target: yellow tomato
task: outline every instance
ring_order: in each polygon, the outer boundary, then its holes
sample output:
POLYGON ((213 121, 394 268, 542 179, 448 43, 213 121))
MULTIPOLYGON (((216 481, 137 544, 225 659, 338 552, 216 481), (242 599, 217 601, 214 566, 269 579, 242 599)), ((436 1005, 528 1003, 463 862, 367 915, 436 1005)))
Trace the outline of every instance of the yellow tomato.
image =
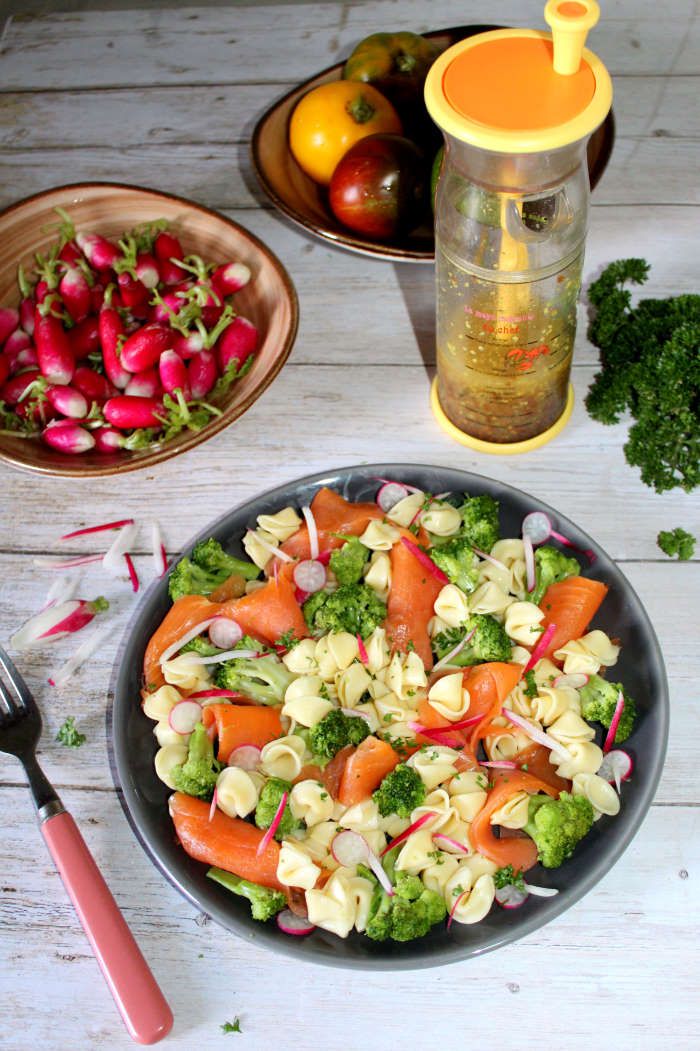
POLYGON ((342 80, 318 86, 306 94, 296 106, 291 117, 289 137, 291 151, 302 169, 319 184, 328 185, 337 164, 350 147, 362 138, 379 133, 402 133, 402 125, 394 108, 383 95, 369 84, 342 80))

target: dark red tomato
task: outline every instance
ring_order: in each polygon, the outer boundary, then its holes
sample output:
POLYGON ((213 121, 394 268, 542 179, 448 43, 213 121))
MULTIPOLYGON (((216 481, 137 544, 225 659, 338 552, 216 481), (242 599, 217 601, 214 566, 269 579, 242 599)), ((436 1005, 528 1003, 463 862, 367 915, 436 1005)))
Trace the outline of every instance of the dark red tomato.
POLYGON ((329 201, 331 209, 338 220, 350 229, 369 237, 384 240, 409 232, 424 218, 427 182, 424 156, 415 144, 404 137, 392 134, 376 134, 360 140, 343 156, 334 171, 329 188, 329 201))

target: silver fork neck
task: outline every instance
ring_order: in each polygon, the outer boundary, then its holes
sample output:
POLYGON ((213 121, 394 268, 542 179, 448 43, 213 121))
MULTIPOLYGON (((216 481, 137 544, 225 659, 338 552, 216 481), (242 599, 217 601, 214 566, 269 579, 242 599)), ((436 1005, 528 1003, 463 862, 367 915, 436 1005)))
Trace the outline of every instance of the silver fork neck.
POLYGON ((65 808, 59 798, 57 798, 52 801, 37 809, 37 817, 40 824, 42 824, 52 817, 65 812, 65 808))

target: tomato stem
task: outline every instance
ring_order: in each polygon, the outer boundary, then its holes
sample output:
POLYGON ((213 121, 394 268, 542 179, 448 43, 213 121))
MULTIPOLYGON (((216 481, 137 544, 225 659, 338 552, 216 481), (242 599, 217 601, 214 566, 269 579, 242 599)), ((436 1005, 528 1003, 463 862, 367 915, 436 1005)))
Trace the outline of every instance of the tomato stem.
POLYGON ((360 94, 346 104, 346 110, 352 118, 357 124, 364 124, 370 121, 376 112, 375 108, 363 94, 360 94))

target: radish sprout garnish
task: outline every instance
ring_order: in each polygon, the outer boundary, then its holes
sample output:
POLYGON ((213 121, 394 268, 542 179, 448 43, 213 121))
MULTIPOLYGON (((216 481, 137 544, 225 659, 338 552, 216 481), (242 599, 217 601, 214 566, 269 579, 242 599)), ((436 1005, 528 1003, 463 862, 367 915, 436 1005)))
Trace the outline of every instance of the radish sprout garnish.
POLYGON ((617 791, 620 792, 622 782, 630 778, 633 768, 633 760, 628 753, 620 749, 612 749, 605 754, 597 775, 611 784, 614 783, 617 791))
POLYGON ((99 613, 109 608, 109 604, 102 596, 92 601, 74 599, 51 605, 29 619, 9 640, 16 650, 24 650, 47 641, 53 641, 75 632, 86 626, 99 613))
POLYGON ((364 642, 359 632, 356 636, 358 644, 358 651, 360 659, 363 665, 367 666, 369 663, 369 656, 364 642))
POLYGON ((125 552, 124 557, 128 572, 132 587, 134 593, 138 592, 140 584, 138 576, 132 559, 129 553, 125 552))
POLYGON ((442 833, 438 832, 433 834, 432 839, 438 848, 442 849, 449 853, 461 855, 468 855, 470 852, 470 847, 442 833))
POLYGON ((293 574, 294 581, 298 589, 309 595, 321 590, 325 585, 327 578, 327 573, 325 567, 316 559, 300 561, 295 567, 293 574))
POLYGON ((234 766, 248 771, 257 769, 260 761, 261 751, 261 747, 251 744, 245 744, 239 746, 233 750, 228 759, 228 766, 232 767, 234 766))
POLYGON ((522 539, 525 559, 527 592, 531 593, 535 590, 536 584, 536 575, 533 543, 528 533, 523 533, 522 539))
POLYGON ((69 680, 86 660, 101 646, 113 629, 107 625, 94 630, 86 640, 79 646, 75 652, 48 681, 50 685, 59 688, 69 680))
POLYGON ((623 692, 619 690, 617 701, 608 732, 603 745, 603 754, 608 753, 613 747, 617 731, 625 706, 625 701, 623 692))
POLYGON ((556 624, 549 624, 542 634, 537 644, 533 650, 529 659, 522 672, 523 676, 535 666, 541 657, 546 651, 553 636, 556 630, 556 624))
POLYGON ((522 525, 523 540, 527 534, 534 545, 544 544, 548 539, 553 538, 562 544, 587 556, 591 564, 595 563, 596 555, 592 550, 579 547, 567 538, 553 529, 551 520, 544 512, 536 511, 525 516, 522 525))
POLYGON ((209 638, 212 644, 222 649, 230 649, 240 642, 243 637, 243 630, 236 621, 226 617, 215 617, 208 629, 209 638))
POLYGON ((164 650, 160 657, 160 663, 161 665, 169 660, 185 645, 193 639, 207 630, 215 618, 210 618, 196 625, 164 650))
POLYGON ((218 795, 216 787, 213 793, 210 807, 209 811, 208 820, 210 823, 213 819, 216 811, 218 800, 218 795))
POLYGON ((383 512, 387 513, 403 499, 410 494, 408 488, 400 483, 394 482, 385 482, 378 492, 376 499, 376 503, 383 512))
POLYGON ((303 506, 301 510, 306 522, 309 538, 311 560, 317 560, 319 555, 319 537, 316 522, 313 514, 309 506, 303 506))
POLYGON ((127 518, 94 526, 82 528, 63 535, 58 539, 67 540, 80 536, 105 531, 119 529, 125 526, 134 524, 134 518, 127 518))
POLYGON ((427 571, 442 583, 449 584, 449 579, 445 573, 435 564, 431 558, 414 543, 402 535, 401 541, 427 571))
POLYGON ((153 521, 151 530, 152 534, 152 545, 153 559, 156 576, 160 578, 166 573, 168 567, 166 550, 162 538, 160 527, 158 521, 153 521))
POLYGON ((289 796, 289 792, 283 791, 278 807, 272 822, 259 842, 256 852, 257 857, 263 853, 274 836, 282 820, 289 796))
POLYGON ((452 659, 459 654, 464 647, 472 638, 477 628, 474 628, 464 636, 460 642, 433 666, 433 671, 449 665, 452 659))
POLYGON ((495 558, 488 553, 475 547, 472 547, 473 552, 480 558, 488 562, 498 568, 506 572, 508 572, 507 566, 501 561, 495 558))
POLYGON ((586 685, 589 680, 589 676, 584 673, 571 673, 569 674, 563 674, 555 678, 552 685, 556 688, 563 687, 570 687, 575 689, 579 689, 586 685))
POLYGON ((394 896, 394 888, 380 861, 379 857, 371 851, 367 842, 363 836, 357 832, 350 830, 346 830, 336 835, 331 844, 331 851, 336 861, 344 867, 353 867, 360 864, 369 866, 382 887, 389 896, 394 896))
POLYGON ((171 708, 168 717, 168 724, 173 731, 181 735, 189 735, 193 731, 195 726, 201 721, 202 711, 202 707, 200 703, 191 699, 186 699, 178 702, 171 708))
POLYGON ((411 835, 418 830, 428 821, 437 816, 437 812, 433 811, 428 811, 424 813, 405 830, 388 843, 378 856, 382 857, 405 840, 411 835))
POLYGON ((526 719, 507 708, 503 707, 501 710, 501 715, 518 727, 528 736, 534 741, 548 748, 561 758, 559 760, 571 760, 571 753, 561 743, 544 731, 534 726, 526 719))
POLYGON ((285 909, 277 915, 276 920, 278 926, 284 933, 294 936, 305 936, 311 933, 315 930, 315 925, 310 924, 307 918, 298 916, 289 909, 285 909))
POLYGON ((495 899, 503 908, 511 910, 518 908, 526 901, 529 896, 527 890, 522 890, 513 884, 506 884, 505 886, 497 888, 495 892, 495 899))

